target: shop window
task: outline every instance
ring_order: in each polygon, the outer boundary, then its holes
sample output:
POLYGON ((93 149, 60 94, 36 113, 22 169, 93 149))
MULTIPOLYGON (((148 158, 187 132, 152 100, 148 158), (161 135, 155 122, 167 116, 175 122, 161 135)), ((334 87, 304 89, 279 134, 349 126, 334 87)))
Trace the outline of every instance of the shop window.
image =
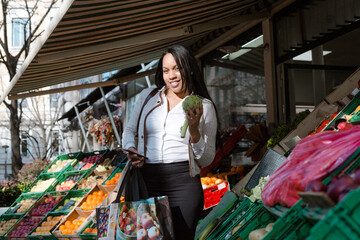
POLYGON ((12 21, 12 46, 15 47, 20 47, 24 45, 25 39, 27 36, 28 38, 29 30, 29 26, 28 22, 26 18, 13 18, 12 21))

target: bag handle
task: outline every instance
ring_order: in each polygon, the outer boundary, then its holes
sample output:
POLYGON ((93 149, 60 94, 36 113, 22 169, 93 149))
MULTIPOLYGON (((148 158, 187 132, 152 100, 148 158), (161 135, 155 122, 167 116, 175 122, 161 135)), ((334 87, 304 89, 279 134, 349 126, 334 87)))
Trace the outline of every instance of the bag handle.
POLYGON ((145 182, 139 168, 135 167, 130 164, 128 171, 125 172, 125 175, 123 180, 119 188, 119 190, 115 200, 113 203, 118 203, 120 202, 120 198, 125 189, 125 201, 137 201, 149 198, 149 195, 146 186, 145 182))

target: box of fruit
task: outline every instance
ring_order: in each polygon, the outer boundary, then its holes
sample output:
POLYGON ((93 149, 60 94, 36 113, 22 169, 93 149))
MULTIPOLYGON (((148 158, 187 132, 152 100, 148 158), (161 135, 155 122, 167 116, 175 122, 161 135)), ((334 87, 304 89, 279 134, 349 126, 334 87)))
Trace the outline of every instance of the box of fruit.
POLYGON ((28 234, 42 221, 43 217, 36 217, 26 216, 22 218, 11 228, 11 230, 5 235, 5 239, 25 239, 28 234))
POLYGON ((101 172, 99 173, 95 172, 95 168, 94 171, 93 171, 82 179, 79 182, 74 189, 90 189, 94 187, 97 184, 101 185, 102 184, 108 179, 111 173, 107 172, 101 172))
POLYGON ((5 235, 11 230, 16 223, 20 220, 21 216, 19 215, 2 215, 0 218, 0 240, 4 240, 5 239, 5 235))
POLYGON ((84 228, 80 233, 79 236, 82 238, 80 239, 89 240, 93 240, 97 239, 97 227, 94 221, 91 220, 84 228))
POLYGON ((117 185, 122 172, 125 166, 126 165, 122 165, 118 167, 117 167, 106 180, 107 181, 104 181, 102 185, 109 186, 113 186, 111 185, 115 186, 117 185))
POLYGON ((60 201, 58 205, 55 209, 51 211, 51 214, 55 214, 55 213, 67 215, 71 211, 78 206, 78 205, 82 200, 84 197, 88 192, 87 188, 83 190, 75 190, 69 191, 69 193, 60 201))
POLYGON ((43 193, 30 193, 26 195, 20 195, 14 202, 5 212, 3 215, 17 215, 20 217, 27 213, 32 207, 43 195, 43 193))
POLYGON ((59 175, 57 184, 55 187, 55 191, 61 191, 66 192, 72 190, 75 186, 82 178, 88 174, 88 171, 86 170, 74 170, 72 171, 64 172, 63 174, 59 175))
POLYGON ((59 175, 59 172, 56 173, 40 174, 36 180, 21 194, 23 195, 35 193, 43 193, 47 192, 52 191, 54 190, 56 185, 57 185, 58 180, 57 179, 59 175))
POLYGON ((57 239, 62 240, 75 239, 73 240, 81 239, 79 235, 80 233, 88 223, 93 217, 84 213, 84 212, 74 209, 71 213, 61 220, 60 224, 58 224, 52 232, 52 233, 57 239))
POLYGON ((29 210, 27 214, 33 217, 37 216, 42 217, 44 217, 48 213, 57 207, 60 202, 66 195, 67 194, 57 192, 53 192, 51 193, 47 193, 41 197, 38 201, 37 200, 29 210))
POLYGON ((57 240, 57 239, 52 233, 52 232, 60 222, 65 216, 66 215, 62 215, 54 216, 48 215, 30 232, 26 237, 32 240, 40 240, 44 239, 48 240, 57 240))
POLYGON ((75 166, 74 165, 74 170, 86 170, 91 169, 91 170, 95 168, 97 163, 109 150, 107 149, 103 150, 102 150, 90 152, 83 152, 81 156, 81 159, 77 159, 79 160, 75 166))
POLYGON ((42 174, 44 174, 56 172, 64 172, 73 169, 73 168, 77 163, 79 161, 77 160, 82 158, 82 152, 74 152, 76 153, 71 153, 63 155, 59 155, 54 161, 50 163, 48 167, 43 170, 42 174))
POLYGON ((78 210, 83 212, 86 213, 92 213, 95 209, 95 207, 99 206, 107 197, 112 190, 101 185, 97 185, 94 187, 86 194, 77 207, 78 210))
POLYGON ((227 181, 223 181, 221 182, 216 184, 212 186, 205 189, 204 190, 204 209, 207 209, 216 205, 219 203, 222 197, 229 189, 229 185, 227 181))

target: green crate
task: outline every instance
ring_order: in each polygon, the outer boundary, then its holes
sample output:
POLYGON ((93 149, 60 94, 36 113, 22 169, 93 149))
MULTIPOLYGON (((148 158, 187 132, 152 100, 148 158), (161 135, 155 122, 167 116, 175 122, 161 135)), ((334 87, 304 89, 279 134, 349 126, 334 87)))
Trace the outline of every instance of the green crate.
MULTIPOLYGON (((59 203, 56 208, 52 210, 49 214, 62 214, 67 215, 71 210, 60 211, 56 211, 59 207, 64 205, 64 202, 72 198, 77 197, 82 197, 89 192, 90 189, 82 189, 80 190, 75 190, 69 191, 69 192, 59 203)), ((74 209, 80 202, 77 203, 70 209, 74 209)))
MULTIPOLYGON (((45 214, 38 217, 43 217, 45 216, 51 211, 56 208, 63 198, 65 198, 67 193, 61 192, 47 192, 49 193, 45 193, 41 198, 40 197, 37 201, 28 212, 28 215, 31 215, 32 211, 39 207, 42 202, 44 202, 46 197, 52 197, 54 198, 61 197, 60 201, 48 212, 45 214)), ((36 217, 35 215, 34 217, 36 217)))
POLYGON ((245 210, 246 211, 250 206, 251 202, 248 198, 244 198, 243 200, 238 202, 232 206, 233 207, 220 218, 225 220, 219 225, 221 226, 216 227, 207 239, 210 240, 214 239, 218 239, 218 236, 227 230, 230 224, 235 220, 237 216, 241 216, 245 210))
POLYGON ((65 215, 59 215, 59 214, 54 216, 47 214, 44 219, 27 235, 27 238, 37 240, 42 240, 42 239, 46 240, 48 239, 53 240, 57 240, 57 239, 52 233, 51 235, 52 230, 54 230, 61 221, 60 219, 50 230, 50 234, 42 235, 32 235, 35 231, 36 233, 37 228, 41 227, 41 226, 44 221, 45 223, 48 218, 48 217, 63 216, 65 217, 65 215))
POLYGON ((346 212, 348 216, 358 227, 359 230, 360 228, 360 188, 356 189, 358 190, 354 190, 348 193, 342 201, 335 206, 335 210, 338 209, 341 211, 346 212))
POLYGON ((87 169, 87 170, 91 171, 95 168, 97 164, 109 150, 107 149, 103 150, 101 150, 90 152, 83 152, 81 156, 81 158, 79 158, 77 163, 74 167, 74 170, 79 170, 82 168, 78 169, 79 165, 80 167, 81 162, 85 157, 89 157, 95 155, 101 155, 101 157, 95 162, 91 168, 87 169))
POLYGON ((45 193, 49 191, 53 191, 57 183, 57 179, 59 175, 59 171, 58 173, 53 173, 43 174, 39 175, 35 181, 21 194, 23 195, 35 193, 40 193, 38 192, 30 192, 32 188, 38 184, 40 180, 48 180, 52 178, 54 178, 54 179, 50 185, 43 191, 40 192, 45 193))
POLYGON ((106 185, 106 183, 107 181, 112 179, 115 175, 117 173, 121 173, 123 170, 125 166, 125 164, 123 164, 118 167, 114 168, 112 172, 108 178, 102 183, 102 185, 106 185))
POLYGON ((3 215, 5 216, 8 215, 13 215, 22 216, 26 214, 32 207, 44 194, 45 193, 30 193, 26 195, 20 195, 16 201, 7 209, 3 215), (14 208, 17 208, 17 205, 18 207, 21 201, 25 200, 28 199, 34 199, 34 201, 31 205, 25 212, 21 213, 13 213, 14 208))
POLYGON ((91 228, 96 229, 97 227, 95 223, 91 220, 82 230, 79 235, 81 238, 82 239, 88 240, 97 239, 97 233, 84 233, 84 232, 87 228, 91 228))
POLYGON ((360 105, 360 92, 356 94, 349 104, 348 104, 332 119, 322 131, 326 130, 333 126, 337 120, 341 118, 345 115, 349 115, 353 113, 356 108, 360 105))
POLYGON ((240 238, 243 239, 247 239, 251 231, 262 228, 266 227, 269 223, 274 223, 277 219, 278 218, 269 213, 262 203, 254 210, 256 212, 248 219, 245 222, 229 239, 230 240, 235 240, 240 238))
POLYGON ((87 170, 74 170, 66 172, 65 172, 60 175, 59 176, 57 180, 59 180, 58 181, 55 187, 55 192, 56 190, 57 192, 56 187, 61 185, 61 183, 67 180, 70 176, 79 175, 79 179, 77 180, 72 188, 68 190, 58 191, 61 192, 67 192, 75 188, 77 184, 84 176, 88 175, 89 171, 87 170))
POLYGON ((247 208, 243 209, 246 211, 237 212, 242 214, 234 214, 233 217, 224 230, 215 238, 213 239, 225 239, 225 238, 228 234, 230 232, 237 226, 240 224, 244 224, 252 218, 254 214, 256 214, 260 205, 261 204, 257 201, 248 205, 247 208))
POLYGON ((310 231, 310 236, 306 239, 313 240, 317 240, 324 239, 331 240, 340 239, 349 240, 356 239, 360 239, 360 232, 359 227, 354 221, 351 217, 350 219, 346 212, 337 211, 332 209, 326 216, 323 220, 319 221, 310 231))
POLYGON ((241 201, 244 200, 240 198, 234 193, 235 192, 227 191, 221 199, 219 203, 202 219, 197 225, 195 237, 195 239, 197 239, 203 234, 205 234, 205 232, 208 226, 212 224, 212 222, 218 218, 223 216, 241 201))
POLYGON ((18 215, 16 214, 10 215, 11 214, 7 215, 2 215, 0 218, 0 224, 2 227, 3 223, 3 222, 8 221, 12 219, 13 219, 17 220, 3 233, 0 232, 0 240, 5 240, 5 236, 10 230, 11 232, 12 227, 22 218, 22 215, 18 215))
POLYGON ((78 159, 82 157, 82 152, 73 152, 75 153, 71 153, 63 155, 59 155, 54 161, 49 164, 47 168, 45 168, 41 174, 44 174, 51 173, 53 172, 48 172, 52 166, 55 166, 53 165, 57 163, 55 162, 71 159, 75 159, 74 161, 69 164, 68 164, 59 171, 60 173, 68 171, 72 169, 77 164, 78 160, 78 159))
POLYGON ((287 211, 278 219, 274 222, 273 228, 262 240, 277 239, 305 239, 309 234, 311 229, 314 224, 312 221, 304 217, 302 213, 303 207, 303 200, 299 200, 296 204, 287 211))

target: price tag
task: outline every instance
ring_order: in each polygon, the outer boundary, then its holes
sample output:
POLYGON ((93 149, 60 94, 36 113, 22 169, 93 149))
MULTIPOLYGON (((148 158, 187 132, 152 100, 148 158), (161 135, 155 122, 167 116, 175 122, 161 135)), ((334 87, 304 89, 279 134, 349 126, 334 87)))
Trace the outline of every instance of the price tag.
POLYGON ((62 171, 68 167, 69 165, 73 163, 73 161, 70 162, 64 166, 61 170, 62 171))
POLYGON ((74 200, 70 200, 69 202, 64 205, 64 207, 59 211, 65 211, 69 209, 73 204, 75 204, 76 201, 74 200))
POLYGON ((87 162, 82 162, 81 164, 80 162, 78 166, 77 164, 77 168, 76 166, 75 170, 80 170, 86 163, 87 162))
POLYGON ((21 204, 19 204, 15 206, 10 212, 11 213, 15 213, 21 206, 21 204))
POLYGON ((223 182, 218 185, 218 190, 220 190, 224 188, 226 188, 226 186, 227 186, 225 182, 223 182))

